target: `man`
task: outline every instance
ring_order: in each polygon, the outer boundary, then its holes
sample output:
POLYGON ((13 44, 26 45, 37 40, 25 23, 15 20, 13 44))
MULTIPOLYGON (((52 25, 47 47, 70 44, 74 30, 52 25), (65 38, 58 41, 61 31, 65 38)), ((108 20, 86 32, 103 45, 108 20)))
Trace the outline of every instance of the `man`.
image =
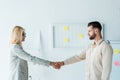
POLYGON ((70 64, 81 61, 82 60, 86 60, 86 80, 109 80, 112 66, 112 62, 113 50, 111 46, 109 45, 111 44, 109 44, 103 40, 101 33, 102 28, 100 23, 97 21, 92 22, 88 23, 88 35, 90 40, 94 40, 94 42, 92 44, 88 45, 88 47, 79 55, 77 55, 65 60, 66 61, 59 62, 56 64, 56 68, 59 69, 61 66, 70 64))

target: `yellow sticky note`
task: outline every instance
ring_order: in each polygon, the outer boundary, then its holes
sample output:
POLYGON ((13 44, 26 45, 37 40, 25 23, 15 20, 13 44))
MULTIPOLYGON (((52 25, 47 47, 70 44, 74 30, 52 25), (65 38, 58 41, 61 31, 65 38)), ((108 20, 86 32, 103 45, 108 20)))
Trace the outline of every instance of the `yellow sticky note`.
POLYGON ((120 50, 118 49, 114 49, 114 53, 116 54, 119 54, 120 52, 120 50))
POLYGON ((78 37, 80 39, 81 39, 85 36, 83 34, 79 34, 78 37))
POLYGON ((64 38, 64 42, 69 42, 69 39, 68 38, 64 38))
POLYGON ((69 30, 69 27, 68 26, 64 26, 64 30, 67 31, 69 30))

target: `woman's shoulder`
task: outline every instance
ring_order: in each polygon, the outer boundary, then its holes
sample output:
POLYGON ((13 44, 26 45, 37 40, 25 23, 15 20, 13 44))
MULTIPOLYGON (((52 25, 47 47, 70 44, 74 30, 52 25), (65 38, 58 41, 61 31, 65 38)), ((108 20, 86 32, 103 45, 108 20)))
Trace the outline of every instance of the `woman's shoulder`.
POLYGON ((11 44, 11 48, 21 48, 23 47, 17 44, 11 44))

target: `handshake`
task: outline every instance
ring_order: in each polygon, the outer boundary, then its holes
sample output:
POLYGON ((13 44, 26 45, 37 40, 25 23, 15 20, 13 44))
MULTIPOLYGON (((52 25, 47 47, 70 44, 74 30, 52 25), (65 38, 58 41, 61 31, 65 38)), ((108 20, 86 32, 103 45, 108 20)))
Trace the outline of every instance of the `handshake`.
POLYGON ((53 68, 58 69, 62 68, 60 67, 64 65, 64 64, 63 60, 62 62, 50 62, 50 64, 53 68))

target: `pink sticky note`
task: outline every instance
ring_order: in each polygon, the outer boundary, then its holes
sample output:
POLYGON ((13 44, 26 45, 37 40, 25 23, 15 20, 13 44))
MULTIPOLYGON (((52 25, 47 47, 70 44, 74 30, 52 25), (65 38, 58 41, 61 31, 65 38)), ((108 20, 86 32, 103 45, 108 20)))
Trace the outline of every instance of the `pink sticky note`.
POLYGON ((120 64, 118 61, 115 61, 114 64, 115 66, 119 66, 120 64))

